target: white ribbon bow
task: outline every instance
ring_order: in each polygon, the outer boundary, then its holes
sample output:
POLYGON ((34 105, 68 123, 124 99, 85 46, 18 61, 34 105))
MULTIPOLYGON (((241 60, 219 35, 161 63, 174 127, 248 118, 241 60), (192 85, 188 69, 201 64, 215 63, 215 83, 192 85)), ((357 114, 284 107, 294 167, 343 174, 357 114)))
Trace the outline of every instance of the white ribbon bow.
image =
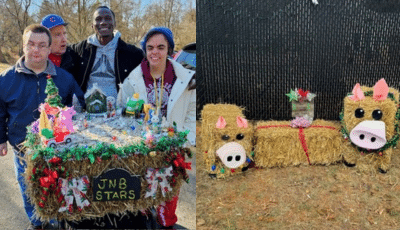
POLYGON ((66 204, 62 206, 59 210, 59 212, 62 212, 67 211, 72 212, 73 208, 73 206, 74 196, 79 211, 80 211, 85 207, 91 205, 86 197, 86 193, 88 189, 89 185, 89 181, 87 176, 84 176, 80 178, 74 178, 71 180, 60 178, 59 179, 59 184, 61 187, 61 191, 63 195, 66 202, 66 204))
POLYGON ((172 191, 172 189, 168 181, 169 177, 172 177, 172 173, 173 167, 171 166, 167 168, 153 169, 155 168, 148 168, 145 177, 148 184, 149 191, 146 192, 145 197, 145 198, 149 197, 153 197, 155 199, 158 186, 159 185, 160 185, 162 193, 162 194, 165 198, 167 192, 172 191))

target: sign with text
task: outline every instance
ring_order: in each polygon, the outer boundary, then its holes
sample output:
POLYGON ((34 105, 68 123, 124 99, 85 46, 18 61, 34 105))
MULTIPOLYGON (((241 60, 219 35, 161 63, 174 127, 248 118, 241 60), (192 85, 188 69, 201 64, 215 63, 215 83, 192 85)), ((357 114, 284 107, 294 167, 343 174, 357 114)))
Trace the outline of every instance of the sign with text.
POLYGON ((140 175, 131 175, 127 170, 119 168, 109 170, 97 177, 93 177, 93 191, 94 201, 105 201, 128 200, 136 200, 140 198, 141 184, 140 175))

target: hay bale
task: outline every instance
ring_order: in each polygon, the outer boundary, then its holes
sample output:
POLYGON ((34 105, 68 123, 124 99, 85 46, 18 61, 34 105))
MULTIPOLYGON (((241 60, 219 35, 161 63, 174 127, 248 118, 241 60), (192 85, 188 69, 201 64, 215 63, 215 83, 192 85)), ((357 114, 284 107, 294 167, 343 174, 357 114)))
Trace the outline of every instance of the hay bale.
MULTIPOLYGON (((223 178, 240 173, 247 167, 252 158, 253 125, 249 122, 247 122, 246 127, 239 127, 238 122, 238 117, 244 118, 243 112, 243 108, 234 105, 224 104, 207 104, 202 111, 202 145, 201 147, 207 171, 211 174, 216 175, 217 178, 223 178), (231 168, 223 162, 222 158, 217 155, 217 152, 222 151, 228 144, 239 145, 243 147, 245 153, 239 156, 239 160, 245 158, 245 162, 237 167, 231 168), (216 124, 221 116, 227 124, 222 128, 217 128, 216 124)), ((233 154, 233 152, 226 151, 227 154, 233 154)), ((234 159, 238 155, 232 155, 234 159)))
MULTIPOLYGON (((385 172, 389 169, 394 146, 395 148, 398 144, 399 132, 399 120, 400 112, 398 107, 399 101, 399 91, 393 88, 388 88, 387 83, 380 79, 381 87, 388 89, 388 93, 386 99, 382 100, 375 100, 373 97, 374 89, 378 84, 373 87, 360 86, 362 93, 358 96, 363 96, 363 99, 354 99, 352 94, 345 97, 343 110, 341 114, 342 122, 342 131, 343 135, 347 141, 343 149, 343 155, 346 165, 356 165, 356 167, 359 171, 368 172, 376 172, 378 171, 385 172), (373 148, 369 149, 359 145, 356 139, 351 140, 350 135, 351 131, 359 129, 359 123, 370 124, 377 121, 382 121, 384 124, 384 133, 387 143, 382 147, 377 149, 373 148), (382 116, 378 119, 373 115, 377 110, 381 110, 382 116), (356 115, 356 111, 361 109, 363 110, 363 116, 356 115)), ((355 94, 356 85, 353 91, 355 94)), ((382 90, 377 90, 377 92, 382 92, 382 90)))
POLYGON ((215 128, 215 124, 220 116, 222 116, 231 122, 231 118, 235 120, 238 115, 244 117, 243 110, 245 109, 238 106, 230 104, 208 104, 203 107, 201 114, 201 139, 202 139, 200 147, 201 152, 207 151, 209 143, 207 140, 213 139, 213 135, 212 132, 215 128))
POLYGON ((304 138, 307 148, 308 158, 301 141, 300 129, 290 127, 290 121, 262 121, 257 123, 255 133, 256 144, 255 145, 255 162, 257 166, 266 167, 280 167, 293 166, 302 164, 306 165, 313 164, 320 164, 327 165, 335 163, 342 159, 341 152, 342 137, 340 133, 340 125, 338 122, 319 120, 315 120, 309 128, 303 129, 304 133, 304 138))
MULTIPOLYGON (((124 213, 128 211, 135 213, 141 210, 145 210, 159 205, 163 202, 170 200, 177 195, 183 183, 183 176, 179 175, 175 178, 176 182, 175 186, 172 186, 172 191, 167 192, 164 198, 158 186, 156 197, 151 197, 145 198, 146 191, 148 184, 145 178, 147 168, 161 168, 166 167, 165 162, 165 157, 170 157, 173 151, 160 153, 153 157, 140 154, 131 156, 126 158, 113 158, 92 164, 87 159, 79 161, 69 161, 63 162, 59 165, 65 167, 65 171, 69 173, 69 178, 78 178, 84 176, 88 176, 90 185, 86 195, 90 203, 90 207, 85 207, 80 213, 76 208, 76 201, 74 204, 74 210, 72 213, 64 212, 57 212, 62 205, 57 200, 56 191, 50 191, 44 206, 42 209, 39 209, 39 203, 43 196, 43 187, 40 186, 39 180, 32 181, 30 179, 33 174, 33 169, 41 165, 45 167, 49 165, 43 158, 39 157, 34 160, 31 159, 31 156, 27 157, 27 168, 26 172, 27 192, 32 202, 36 207, 36 216, 45 222, 54 219, 61 220, 78 221, 82 219, 89 219, 98 217, 102 217, 109 213, 124 213), (93 179, 109 169, 113 169, 118 168, 125 169, 133 175, 140 175, 141 184, 140 199, 136 200, 110 201, 93 201, 94 197, 92 185, 93 179)), ((50 170, 56 170, 57 166, 51 166, 50 170)))

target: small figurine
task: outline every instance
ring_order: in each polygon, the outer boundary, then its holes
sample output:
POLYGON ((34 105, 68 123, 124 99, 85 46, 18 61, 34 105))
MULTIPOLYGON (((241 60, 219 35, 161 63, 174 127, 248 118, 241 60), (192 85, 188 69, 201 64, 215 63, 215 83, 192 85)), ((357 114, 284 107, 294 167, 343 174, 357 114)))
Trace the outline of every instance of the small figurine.
POLYGON ((127 99, 126 110, 126 114, 135 115, 139 115, 139 114, 142 109, 144 102, 144 100, 139 99, 139 95, 138 93, 134 93, 132 97, 127 99))
POLYGON ((167 121, 165 116, 162 117, 161 128, 163 132, 168 132, 168 127, 170 127, 169 122, 167 121))
POLYGON ((143 112, 145 113, 144 122, 145 122, 149 121, 150 117, 150 110, 155 110, 153 109, 151 104, 144 104, 143 107, 143 112))
POLYGON ((154 114, 154 111, 152 114, 151 121, 151 125, 153 130, 155 134, 159 134, 160 132, 160 121, 158 116, 154 114))

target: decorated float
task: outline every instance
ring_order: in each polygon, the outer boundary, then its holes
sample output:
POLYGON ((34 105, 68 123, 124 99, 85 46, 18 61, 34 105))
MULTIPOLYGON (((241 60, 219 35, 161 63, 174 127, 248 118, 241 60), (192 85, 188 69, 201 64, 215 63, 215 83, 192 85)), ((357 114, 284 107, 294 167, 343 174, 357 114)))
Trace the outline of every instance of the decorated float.
MULTIPOLYGON (((166 124, 165 119, 153 118, 155 109, 148 105, 147 119, 133 116, 122 116, 116 113, 116 109, 108 109, 105 103, 112 105, 112 100, 106 99, 100 90, 96 89, 87 95, 90 113, 76 113, 73 108, 62 106, 57 88, 49 75, 46 88, 47 98, 44 103, 40 105, 40 118, 27 127, 27 137, 24 143, 24 150, 27 154, 27 168, 26 172, 27 192, 36 209, 36 215, 43 220, 58 219, 71 221, 104 216, 109 213, 119 213, 143 211, 170 199, 177 194, 182 184, 189 179, 186 170, 191 169, 191 164, 185 161, 186 157, 192 157, 186 138, 188 131, 178 131, 175 124, 166 124)), ((138 113, 143 111, 136 107, 132 110, 138 113)), ((130 100, 128 105, 132 107, 130 100)))

